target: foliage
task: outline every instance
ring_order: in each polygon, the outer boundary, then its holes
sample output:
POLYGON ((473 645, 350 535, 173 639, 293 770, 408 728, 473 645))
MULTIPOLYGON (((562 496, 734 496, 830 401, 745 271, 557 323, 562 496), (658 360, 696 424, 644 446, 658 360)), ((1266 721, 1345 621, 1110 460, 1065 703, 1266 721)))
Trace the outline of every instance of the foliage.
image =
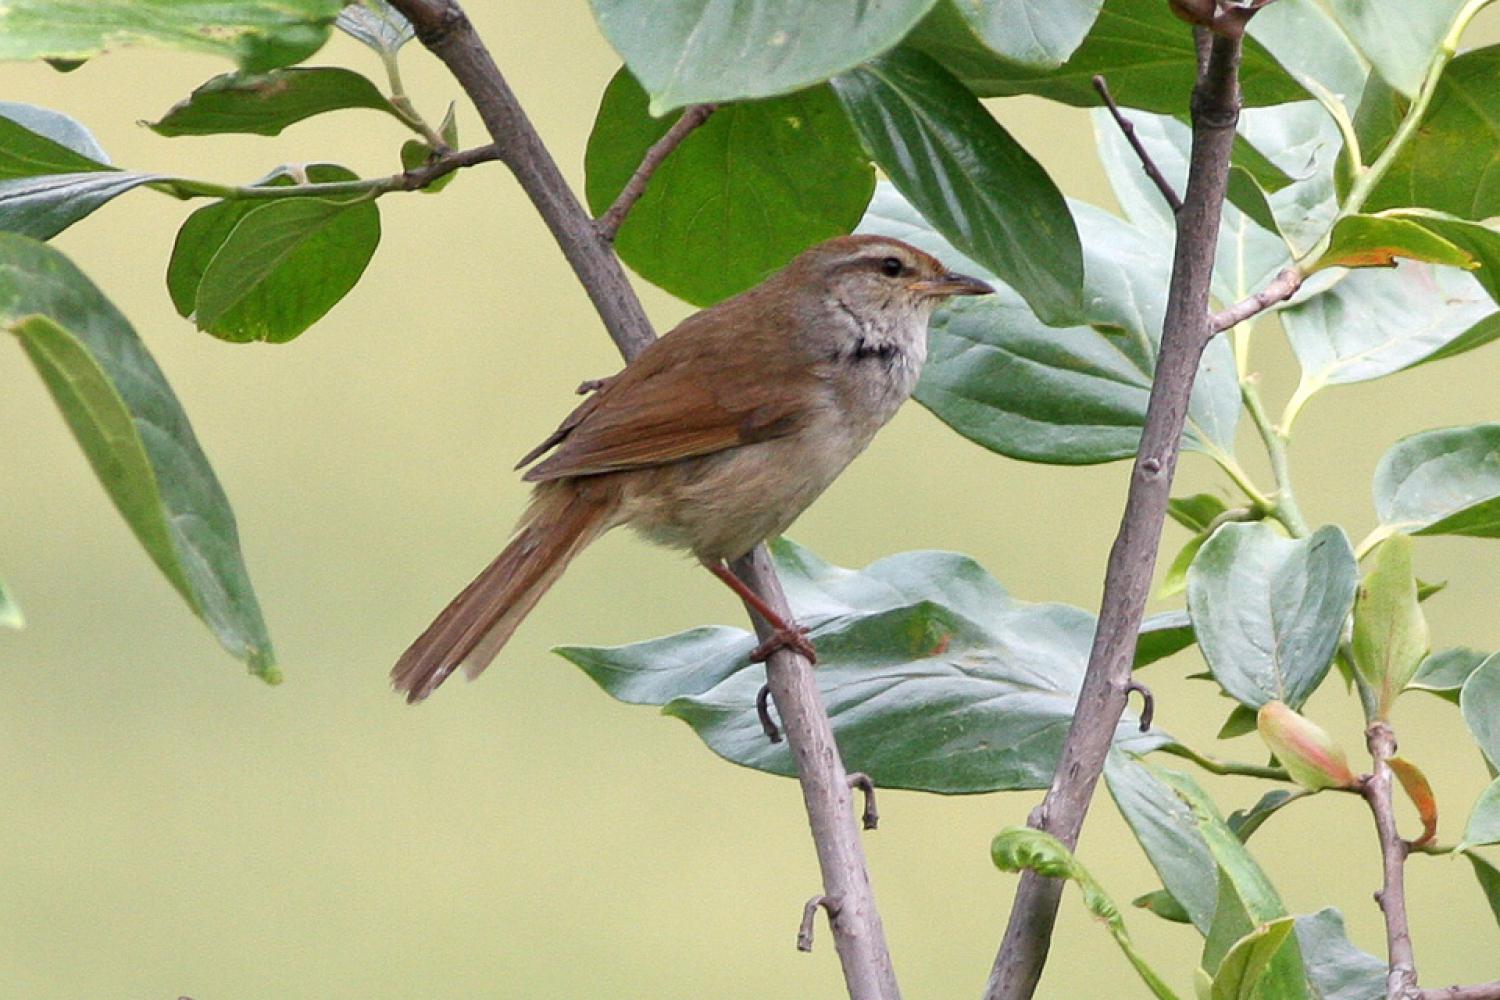
MULTIPOLYGON (((1138 667, 1197 643, 1211 680, 1238 704, 1225 733, 1261 728, 1286 769, 1222 763, 1161 733, 1121 724, 1106 772, 1109 791, 1164 886, 1142 904, 1203 936, 1195 984, 1208 997, 1384 996, 1382 964, 1349 943, 1337 910, 1291 915, 1246 842, 1273 815, 1319 791, 1363 788, 1344 764, 1338 738, 1300 714, 1337 664, 1373 723, 1413 688, 1456 702, 1473 742, 1500 767, 1500 658, 1460 647, 1432 653, 1417 568, 1426 536, 1500 537, 1500 424, 1413 429, 1372 469, 1374 530, 1354 544, 1344 526, 1310 521, 1300 507, 1287 447, 1308 400, 1331 386, 1370 381, 1481 348, 1500 334, 1500 195, 1491 169, 1500 153, 1500 47, 1458 54, 1463 31, 1486 0, 1343 0, 1279 0, 1251 21, 1242 69, 1245 103, 1212 286, 1220 307, 1251 296, 1286 268, 1307 279, 1298 298, 1242 321, 1209 344, 1198 373, 1182 444, 1219 466, 1226 490, 1174 501, 1172 516, 1190 532, 1161 589, 1186 605, 1142 628, 1138 667), (1272 782, 1294 776, 1305 790, 1274 789, 1226 819, 1192 778, 1144 759, 1162 752, 1272 782), (1273 421, 1252 367, 1253 346, 1281 331, 1303 375, 1273 421), (1256 480, 1236 431, 1250 423, 1274 481, 1256 480)), ((604 92, 587 155, 587 201, 602 214, 687 104, 723 105, 671 155, 619 233, 618 252, 643 278, 705 306, 749 286, 815 241, 854 229, 898 236, 998 285, 998 295, 957 303, 936 316, 918 400, 958 433, 1001 456, 1065 466, 1115 461, 1135 454, 1154 377, 1169 283, 1172 214, 1105 112, 1095 113, 1100 156, 1125 217, 1062 196, 1041 164, 1000 123, 1012 94, 1095 107, 1094 75, 1104 75, 1169 185, 1183 187, 1189 134, 1179 119, 1197 67, 1192 35, 1163 0, 916 0, 853 6, 808 0, 592 1, 601 28, 626 63, 604 92)), ((167 264, 167 292, 179 313, 222 341, 289 341, 354 290, 381 238, 379 199, 423 185, 410 173, 366 179, 331 163, 284 165, 234 185, 116 167, 82 124, 49 109, 0 102, 0 320, 39 372, 108 493, 162 574, 231 652, 268 680, 278 674, 241 555, 231 510, 168 384, 132 328, 82 272, 44 242, 130 191, 211 200, 186 216, 167 264)), ((911 551, 846 571, 786 542, 775 552, 797 616, 813 628, 825 697, 848 760, 880 784, 951 794, 1047 786, 1093 642, 1094 617, 1075 607, 1026 604, 963 555, 911 551)), ((325 114, 375 110, 400 129, 391 146, 409 171, 440 161, 458 144, 453 109, 433 128, 402 91, 396 63, 412 29, 382 0, 240 3, 13 1, 0 8, 0 58, 47 58, 62 68, 121 43, 167 44, 231 57, 237 68, 206 82, 150 126, 163 137, 264 133, 325 114), (335 19, 385 66, 386 88, 345 67, 293 65, 318 51, 335 19)), ((764 675, 742 630, 704 628, 622 647, 558 650, 619 700, 660 705, 730 761, 779 774, 792 772, 790 754, 765 740, 753 706, 764 675)), ((1483 898, 1500 916, 1500 873, 1476 848, 1500 841, 1500 781, 1477 797, 1458 845, 1435 840, 1438 802, 1416 762, 1389 761, 1424 822, 1423 852, 1467 855, 1483 898)), ((994 843, 996 864, 1072 878, 1156 997, 1175 994, 1130 944, 1121 912, 1061 843, 1011 830, 994 843)), ((15 602, 0 588, 0 625, 21 626, 15 602)))

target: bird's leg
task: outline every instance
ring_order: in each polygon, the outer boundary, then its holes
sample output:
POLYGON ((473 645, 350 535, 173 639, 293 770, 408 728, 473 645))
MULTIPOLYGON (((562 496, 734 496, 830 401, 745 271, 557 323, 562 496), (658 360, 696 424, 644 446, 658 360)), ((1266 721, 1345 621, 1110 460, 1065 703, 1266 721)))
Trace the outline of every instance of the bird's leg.
POLYGON ((779 649, 790 649, 802 655, 811 663, 816 663, 816 654, 813 646, 806 636, 806 629, 786 621, 772 609, 742 581, 720 561, 703 560, 703 565, 729 587, 772 627, 774 633, 750 653, 750 662, 762 662, 779 649))

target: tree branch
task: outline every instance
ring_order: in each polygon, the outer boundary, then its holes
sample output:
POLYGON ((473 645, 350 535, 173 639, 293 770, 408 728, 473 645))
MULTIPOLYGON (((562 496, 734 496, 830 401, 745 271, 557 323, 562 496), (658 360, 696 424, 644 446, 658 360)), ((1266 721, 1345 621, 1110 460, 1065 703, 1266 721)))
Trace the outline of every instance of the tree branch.
POLYGON ((1423 990, 1418 994, 1421 1000, 1500 1000, 1500 980, 1468 986, 1453 986, 1423 990))
POLYGON ((1210 335, 1225 331, 1279 303, 1290 299, 1302 287, 1303 273, 1295 267, 1288 267, 1257 293, 1225 309, 1213 314, 1210 319, 1210 335))
MULTIPOLYGON (((410 20, 421 42, 448 67, 475 105, 498 150, 559 244, 621 353, 631 360, 656 337, 613 251, 576 198, 456 0, 391 0, 392 5, 410 20)), ((872 891, 846 773, 833 736, 832 728, 807 661, 787 650, 775 653, 767 663, 768 679, 796 765, 822 873, 825 895, 838 901, 838 913, 829 915, 831 928, 851 1000, 894 1000, 900 996, 872 891)), ((779 614, 791 614, 764 545, 735 563, 734 572, 779 614)))
POLYGON ((595 221, 596 230, 603 239, 613 242, 627 214, 644 194, 651 177, 660 165, 690 133, 704 123, 717 108, 717 104, 700 104, 688 107, 663 136, 652 145, 631 177, 613 203, 595 221))
POLYGON ((1121 112, 1110 91, 1105 76, 1096 74, 1092 78, 1092 83, 1129 144, 1136 154, 1144 171, 1154 184, 1175 215, 1182 207, 1182 201, 1170 183, 1165 177, 1138 137, 1133 123, 1121 112))
MULTIPOLYGON (((1199 28, 1200 44, 1208 48, 1192 97, 1193 138, 1187 186, 1182 208, 1176 215, 1176 248, 1159 355, 1139 451, 1133 468, 1122 523, 1109 557, 1096 633, 1078 703, 1051 787, 1031 818, 1031 825, 1052 834, 1073 850, 1125 704, 1136 638, 1147 600, 1191 390, 1209 327, 1209 290, 1230 157, 1240 104, 1238 79, 1241 45, 1238 34, 1211 36, 1199 28)), ((1009 922, 986 988, 987 1000, 1021 1000, 1033 996, 1047 957, 1063 883, 1028 871, 1021 876, 1009 922)))
POLYGON ((1392 772, 1388 762, 1397 749, 1394 734, 1387 722, 1376 720, 1367 730, 1367 744, 1373 760, 1373 773, 1362 780, 1360 789, 1373 814, 1382 856, 1383 884, 1376 898, 1384 915, 1388 953, 1387 1000, 1420 1000, 1423 994, 1417 985, 1417 973, 1407 917, 1404 884, 1404 865, 1410 849, 1397 830, 1392 797, 1392 772))

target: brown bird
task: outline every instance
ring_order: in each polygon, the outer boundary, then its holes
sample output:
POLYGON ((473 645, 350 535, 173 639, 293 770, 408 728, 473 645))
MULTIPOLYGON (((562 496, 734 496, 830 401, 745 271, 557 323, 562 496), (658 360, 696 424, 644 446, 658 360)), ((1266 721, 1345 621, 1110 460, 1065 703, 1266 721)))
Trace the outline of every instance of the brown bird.
POLYGON ((517 469, 556 449, 523 476, 538 485, 510 543, 401 656, 392 671, 393 685, 413 703, 422 700, 462 663, 472 679, 493 660, 526 615, 582 549, 610 528, 627 523, 651 541, 689 551, 760 613, 776 632, 751 655, 760 660, 787 645, 812 658, 813 649, 801 631, 772 612, 724 565, 781 532, 828 486, 910 396, 926 356, 926 327, 935 307, 951 296, 991 293, 989 284, 948 270, 935 258, 897 239, 848 235, 814 246, 757 286, 688 318, 597 388, 517 469))

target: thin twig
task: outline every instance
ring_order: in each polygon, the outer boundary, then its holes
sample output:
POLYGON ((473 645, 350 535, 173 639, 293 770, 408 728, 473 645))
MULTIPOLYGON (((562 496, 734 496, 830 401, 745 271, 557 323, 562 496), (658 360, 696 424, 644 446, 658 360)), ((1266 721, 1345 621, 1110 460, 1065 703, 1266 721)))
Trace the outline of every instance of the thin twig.
POLYGON ((594 222, 596 230, 604 240, 613 241, 628 212, 644 194, 650 179, 660 165, 690 133, 704 123, 717 108, 717 104, 699 104, 687 108, 665 134, 649 148, 638 167, 612 204, 594 222))
POLYGON ((501 155, 499 148, 494 144, 459 151, 444 153, 433 158, 421 166, 406 170, 400 176, 400 189, 409 191, 427 187, 440 178, 460 169, 500 159, 501 155))
POLYGON ((879 814, 876 804, 874 783, 864 772, 852 772, 847 775, 848 782, 851 788, 857 788, 862 791, 864 798, 864 808, 861 815, 861 824, 864 830, 874 830, 878 828, 879 820, 879 814))
POLYGON ((1154 717, 1155 703, 1153 694, 1148 687, 1133 678, 1126 686, 1127 696, 1131 691, 1140 694, 1142 699, 1142 707, 1139 717, 1139 732, 1149 732, 1154 717))
POLYGON ((1277 304, 1291 298, 1301 287, 1304 278, 1300 270, 1289 267, 1281 271, 1274 279, 1258 292, 1225 309, 1213 314, 1210 320, 1210 335, 1227 330, 1277 304))
POLYGON ((1387 1000, 1417 1000, 1423 995, 1417 984, 1417 974, 1407 915, 1404 885, 1404 865, 1409 852, 1408 845, 1400 836, 1395 817, 1392 795, 1393 774, 1388 762, 1397 749, 1394 734, 1387 722, 1376 720, 1367 730, 1367 744, 1373 760, 1373 772, 1361 780, 1360 789, 1373 814, 1382 856, 1383 884, 1376 897, 1384 916, 1388 953, 1387 1000))
POLYGON ((1104 75, 1093 75, 1092 83, 1126 139, 1140 161, 1143 170, 1152 181, 1175 215, 1182 209, 1182 201, 1170 183, 1165 177, 1138 137, 1134 125, 1122 112, 1114 100, 1104 75))
MULTIPOLYGON (((471 100, 505 163, 510 168, 562 250, 619 350, 629 361, 655 340, 655 333, 607 240, 602 239, 456 0, 390 0, 412 24, 420 41, 447 66, 471 100)), ((767 674, 798 774, 826 895, 839 901, 838 919, 830 923, 850 1000, 895 1000, 899 993, 874 898, 843 764, 808 661, 784 649, 767 661, 767 674)), ((764 544, 735 564, 736 575, 787 619, 791 614, 764 544)))
MULTIPOLYGON (((1207 337, 1210 283, 1240 100, 1238 81, 1241 41, 1237 35, 1211 37, 1199 28, 1199 44, 1207 49, 1192 97, 1193 142, 1183 208, 1176 213, 1177 239, 1160 351, 1139 451, 1132 473, 1121 527, 1109 556, 1098 623, 1083 686, 1051 786, 1031 822, 1074 849, 1092 795, 1125 705, 1137 635, 1149 591, 1194 378, 1207 337)), ((986 1000, 1023 1000, 1034 995, 1047 955, 1064 882, 1028 871, 1021 876, 1010 918, 986 988, 986 1000)))
POLYGON ((838 901, 825 895, 818 895, 813 897, 805 904, 797 935, 796 944, 797 950, 805 953, 812 951, 815 918, 817 910, 821 907, 828 913, 831 924, 841 911, 838 901))
POLYGON ((1500 1000, 1500 980, 1468 986, 1453 986, 1421 990, 1418 995, 1421 1000, 1500 1000))

